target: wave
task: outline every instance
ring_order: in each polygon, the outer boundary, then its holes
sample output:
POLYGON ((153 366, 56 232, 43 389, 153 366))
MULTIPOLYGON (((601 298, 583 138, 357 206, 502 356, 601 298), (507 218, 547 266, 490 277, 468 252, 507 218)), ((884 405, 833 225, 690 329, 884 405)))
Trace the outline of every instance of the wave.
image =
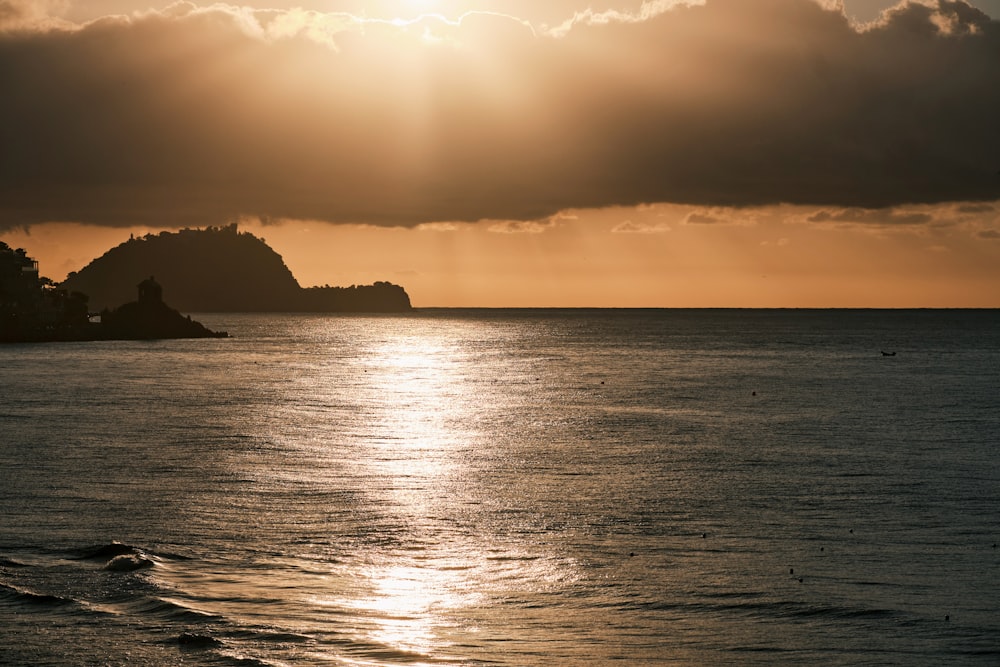
POLYGON ((89 560, 112 559, 117 556, 132 555, 143 555, 143 551, 136 547, 116 541, 110 543, 88 547, 79 550, 72 556, 70 556, 70 560, 89 560))
POLYGON ((230 632, 227 636, 237 639, 247 641, 288 644, 306 644, 316 641, 312 636, 285 631, 281 631, 272 629, 257 629, 245 628, 230 632))
POLYGON ((153 596, 136 598, 116 604, 115 609, 120 613, 125 613, 144 618, 152 617, 162 621, 187 624, 191 623, 204 624, 223 621, 223 616, 198 610, 172 598, 153 596))
POLYGON ((152 567, 156 564, 152 559, 136 554, 122 554, 114 557, 106 563, 103 569, 116 572, 129 572, 152 567))
POLYGON ((288 664, 284 662, 270 662, 266 660, 258 658, 239 655, 228 655, 221 652, 217 652, 220 658, 225 660, 225 664, 233 665, 235 667, 276 667, 288 664))
POLYGON ((190 557, 172 553, 154 553, 146 549, 117 541, 113 541, 108 543, 90 546, 74 551, 68 558, 75 561, 106 561, 103 569, 116 572, 130 572, 153 567, 163 560, 176 561, 189 561, 190 557))
POLYGON ((818 618, 841 619, 884 618, 895 617, 900 613, 892 609, 827 605, 816 605, 787 601, 766 602, 755 600, 760 595, 750 594, 745 602, 687 602, 666 603, 661 601, 641 602, 629 602, 616 606, 626 608, 659 611, 676 611, 681 612, 742 614, 776 618, 818 618))
POLYGON ((102 569, 111 572, 118 572, 125 573, 150 568, 156 565, 156 558, 137 547, 119 542, 114 541, 110 543, 88 547, 78 551, 69 559, 77 561, 106 561, 102 569))
POLYGON ((28 565, 24 563, 3 557, 0 557, 0 567, 17 568, 28 567, 28 565))
POLYGON ((66 550, 56 550, 45 567, 37 568, 6 557, 0 558, 0 566, 5 568, 0 579, 0 606, 16 615, 44 619, 69 616, 87 623, 105 623, 107 628, 129 627, 138 641, 160 635, 154 643, 171 645, 191 662, 242 667, 273 667, 277 665, 255 655, 258 649, 279 652, 289 645, 306 645, 315 642, 314 638, 274 628, 246 628, 222 615, 198 608, 197 602, 189 600, 184 592, 163 583, 157 575, 134 577, 127 574, 160 566, 168 573, 173 564, 193 560, 188 557, 151 551, 134 544, 112 541, 66 550))
POLYGON ((195 633, 184 631, 176 639, 176 643, 189 648, 201 648, 218 647, 223 646, 223 642, 216 638, 209 635, 195 633))
POLYGON ((176 644, 181 653, 195 653, 204 652, 212 654, 212 664, 233 665, 239 667, 274 667, 274 665, 284 663, 271 663, 259 658, 244 655, 238 650, 233 647, 228 646, 226 642, 214 636, 201 632, 185 631, 167 641, 167 643, 176 644))
POLYGON ((71 598, 54 595, 38 593, 22 588, 3 583, 0 583, 0 601, 9 603, 42 607, 56 607, 79 606, 80 602, 71 598))
POLYGON ((284 661, 272 662, 263 657, 247 655, 247 643, 260 648, 264 645, 308 644, 315 640, 311 637, 293 633, 277 632, 265 629, 239 629, 224 631, 212 627, 212 632, 220 634, 224 640, 203 630, 198 631, 186 630, 166 642, 178 645, 179 651, 194 653, 204 651, 212 654, 212 664, 220 664, 250 667, 274 667, 278 665, 287 665, 284 661))

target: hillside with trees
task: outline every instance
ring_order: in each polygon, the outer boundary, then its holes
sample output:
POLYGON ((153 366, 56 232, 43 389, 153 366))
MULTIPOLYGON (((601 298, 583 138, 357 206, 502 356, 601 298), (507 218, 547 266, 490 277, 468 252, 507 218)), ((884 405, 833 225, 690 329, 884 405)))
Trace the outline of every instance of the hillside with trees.
POLYGON ((138 285, 138 298, 115 309, 104 309, 97 320, 91 320, 87 295, 76 291, 70 292, 38 274, 38 263, 21 248, 15 249, 0 241, 0 343, 188 338, 227 337, 228 333, 211 331, 199 323, 171 308, 162 301, 162 289, 151 277, 138 285))
POLYGON ((82 292, 89 296, 92 311, 116 307, 133 299, 136 284, 152 275, 168 294, 172 306, 183 312, 399 312, 411 309, 409 298, 403 288, 384 281, 367 286, 302 288, 277 252, 253 234, 239 231, 236 224, 226 226, 152 234, 133 238, 108 251, 78 272, 71 273, 61 285, 64 290, 82 292))
POLYGON ((50 338, 70 337, 87 328, 89 323, 87 297, 79 293, 56 288, 52 281, 39 275, 38 263, 28 255, 24 249, 12 249, 6 243, 0 242, 0 342, 35 340, 50 338))

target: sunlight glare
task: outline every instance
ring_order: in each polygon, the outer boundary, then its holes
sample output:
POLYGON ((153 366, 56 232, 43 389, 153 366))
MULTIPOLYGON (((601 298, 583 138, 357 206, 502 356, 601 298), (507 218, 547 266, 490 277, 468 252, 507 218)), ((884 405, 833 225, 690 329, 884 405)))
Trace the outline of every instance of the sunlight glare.
POLYGON ((478 598, 467 590, 469 585, 455 569, 449 567, 390 565, 373 569, 369 575, 373 595, 356 601, 352 606, 369 614, 375 624, 369 638, 402 651, 428 654, 446 647, 450 643, 443 639, 441 630, 450 624, 446 619, 446 611, 474 606, 478 598))
POLYGON ((438 3, 434 0, 407 0, 406 4, 412 8, 421 12, 421 13, 433 10, 438 3))
POLYGON ((393 2, 386 2, 386 14, 394 23, 398 22, 403 23, 411 21, 424 15, 437 13, 440 9, 439 5, 442 4, 437 0, 396 0, 393 2))

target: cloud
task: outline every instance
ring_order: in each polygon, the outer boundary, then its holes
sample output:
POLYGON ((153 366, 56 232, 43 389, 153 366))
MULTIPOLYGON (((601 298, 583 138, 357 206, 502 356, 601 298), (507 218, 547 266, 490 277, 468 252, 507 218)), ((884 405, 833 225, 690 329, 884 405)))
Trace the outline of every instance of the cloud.
POLYGON ((562 37, 568 34, 575 27, 579 25, 589 26, 622 23, 639 23, 650 19, 678 6, 704 5, 706 0, 645 0, 636 12, 613 9, 609 9, 602 11, 596 11, 590 8, 576 12, 572 18, 563 22, 549 31, 553 36, 562 37))
POLYGON ((459 225, 454 223, 444 222, 432 222, 430 223, 424 223, 417 225, 416 229, 420 231, 437 232, 453 232, 459 230, 459 225))
POLYGON ((66 0, 0 0, 0 32, 33 29, 43 29, 66 24, 51 17, 59 10, 64 9, 67 4, 66 0))
POLYGON ((0 26, 7 26, 12 25, 16 22, 19 23, 28 19, 28 12, 31 6, 24 2, 12 0, 0 0, 0 26))
POLYGON ((175 4, 166 10, 66 27, 25 12, 33 3, 0 0, 0 21, 19 28, 0 31, 0 229, 47 221, 159 226, 213 224, 243 216, 409 226, 436 221, 543 220, 562 210, 667 202, 705 207, 740 207, 787 203, 847 209, 878 209, 907 203, 1000 200, 1000 66, 1000 24, 961 1, 902 4, 873 25, 854 27, 839 7, 825 8, 810 0, 708 0, 703 4, 650 3, 636 14, 590 14, 547 34, 503 14, 473 13, 453 22, 431 17, 400 25, 337 14, 175 4))
POLYGON ((991 240, 1000 240, 1000 230, 992 229, 984 230, 978 233, 978 236, 981 238, 991 240))
POLYGON ((685 224, 705 224, 710 225, 715 224, 719 224, 722 220, 710 214, 695 212, 691 212, 685 219, 685 224))
POLYGON ((861 224, 890 226, 911 225, 925 225, 935 222, 935 216, 928 212, 891 209, 871 209, 849 208, 837 210, 821 210, 807 216, 805 220, 811 223, 838 223, 861 224))
POLYGON ((710 209, 702 209, 691 211, 684 219, 684 224, 691 225, 751 225, 756 224, 756 216, 749 212, 737 209, 712 208, 710 209))
POLYGON ((995 212, 997 209, 996 205, 989 203, 967 203, 961 204, 956 209, 958 213, 968 215, 977 215, 995 212))
POLYGON ((660 234, 670 232, 671 228, 665 223, 657 223, 653 224, 645 223, 637 223, 630 220, 627 220, 613 227, 612 233, 623 234, 660 234))
POLYGON ((502 221, 491 224, 488 228, 488 232, 504 234, 539 234, 547 231, 555 226, 553 222, 525 221, 510 220, 508 221, 502 221))

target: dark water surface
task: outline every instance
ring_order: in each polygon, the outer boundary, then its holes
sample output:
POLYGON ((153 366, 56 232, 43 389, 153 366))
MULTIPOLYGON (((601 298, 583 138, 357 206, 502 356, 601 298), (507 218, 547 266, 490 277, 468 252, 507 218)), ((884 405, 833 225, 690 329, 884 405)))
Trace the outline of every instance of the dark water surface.
POLYGON ((998 665, 1000 659, 1000 311, 425 311, 398 317, 208 315, 197 318, 234 339, 0 346, 0 665, 440 665, 773 664, 998 665))

